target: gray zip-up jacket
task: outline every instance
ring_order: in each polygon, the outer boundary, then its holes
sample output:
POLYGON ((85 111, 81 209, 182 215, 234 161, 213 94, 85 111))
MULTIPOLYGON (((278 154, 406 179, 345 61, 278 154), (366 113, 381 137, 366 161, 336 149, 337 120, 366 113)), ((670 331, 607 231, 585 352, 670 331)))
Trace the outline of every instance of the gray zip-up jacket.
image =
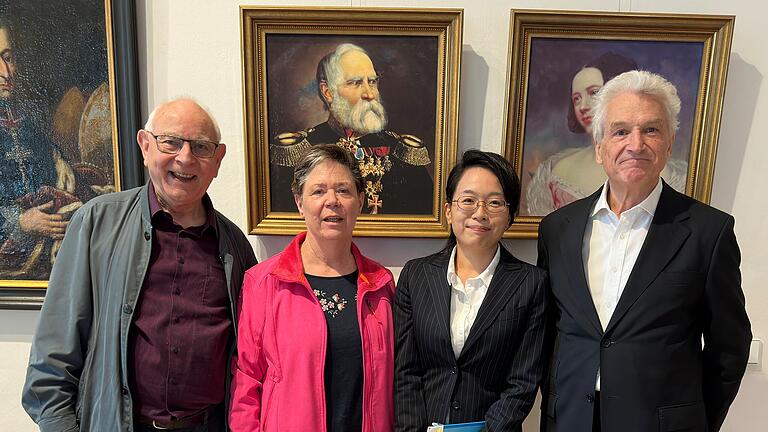
MULTIPOLYGON (((153 233, 148 200, 148 185, 142 187, 95 198, 87 203, 73 215, 53 269, 32 347, 22 398, 22 405, 42 431, 133 431, 133 410, 127 369, 128 337, 134 310, 148 266, 153 233)), ((238 227, 216 211, 220 258, 224 267, 233 322, 236 326, 235 312, 245 270, 257 263, 252 248, 238 227)), ((230 345, 230 356, 236 346, 230 345)))

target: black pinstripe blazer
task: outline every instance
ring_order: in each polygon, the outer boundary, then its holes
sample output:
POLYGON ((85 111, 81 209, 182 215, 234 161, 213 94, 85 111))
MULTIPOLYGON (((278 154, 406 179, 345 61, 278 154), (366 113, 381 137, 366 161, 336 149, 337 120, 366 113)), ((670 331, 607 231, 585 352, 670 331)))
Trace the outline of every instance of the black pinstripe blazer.
POLYGON ((546 272, 519 260, 502 247, 500 261, 459 358, 455 358, 451 343, 450 324, 450 287, 447 281, 449 253, 441 253, 409 261, 403 269, 398 281, 394 310, 396 341, 395 370, 395 408, 396 430, 422 432, 433 422, 444 422, 450 416, 450 423, 486 420, 489 431, 520 431, 522 423, 532 406, 542 373, 541 355, 544 336, 547 284, 546 272))

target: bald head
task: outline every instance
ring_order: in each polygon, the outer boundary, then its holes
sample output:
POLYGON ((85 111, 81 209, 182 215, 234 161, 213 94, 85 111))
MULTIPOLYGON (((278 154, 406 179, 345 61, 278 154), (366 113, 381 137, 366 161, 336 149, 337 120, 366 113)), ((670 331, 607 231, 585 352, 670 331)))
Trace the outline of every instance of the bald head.
POLYGON ((165 128, 182 122, 197 125, 198 131, 204 135, 190 138, 205 139, 218 143, 221 139, 220 130, 217 123, 209 111, 204 108, 195 101, 189 98, 179 98, 164 103, 157 106, 150 114, 144 128, 145 130, 158 132, 159 128, 165 128))

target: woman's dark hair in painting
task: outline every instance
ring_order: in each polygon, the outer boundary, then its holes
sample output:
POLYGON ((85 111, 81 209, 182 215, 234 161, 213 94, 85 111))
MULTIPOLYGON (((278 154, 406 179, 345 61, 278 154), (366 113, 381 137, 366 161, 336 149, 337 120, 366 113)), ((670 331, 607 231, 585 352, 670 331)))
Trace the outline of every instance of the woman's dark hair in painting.
MULTIPOLYGON (((510 162, 498 154, 475 149, 471 149, 464 152, 462 158, 451 170, 446 180, 446 202, 451 204, 458 185, 464 173, 469 169, 475 167, 485 168, 493 173, 501 185, 505 200, 508 204, 509 216, 508 227, 512 224, 519 207, 521 188, 521 184, 514 168, 510 162)), ((443 252, 450 254, 456 243, 455 234, 451 231, 443 252)))
POLYGON ((573 79, 577 73, 586 68, 596 68, 601 72, 604 84, 616 76, 626 71, 638 69, 638 65, 634 60, 619 54, 609 51, 592 60, 571 74, 568 83, 568 116, 567 114, 568 129, 574 133, 587 133, 582 125, 578 122, 571 97, 573 79))
POLYGON ((335 162, 344 166, 349 170, 355 183, 356 189, 355 193, 358 194, 364 191, 364 181, 360 171, 359 165, 348 151, 334 144, 323 144, 314 146, 295 164, 293 179, 291 186, 292 193, 295 195, 302 195, 304 186, 311 171, 320 164, 327 161, 335 162))

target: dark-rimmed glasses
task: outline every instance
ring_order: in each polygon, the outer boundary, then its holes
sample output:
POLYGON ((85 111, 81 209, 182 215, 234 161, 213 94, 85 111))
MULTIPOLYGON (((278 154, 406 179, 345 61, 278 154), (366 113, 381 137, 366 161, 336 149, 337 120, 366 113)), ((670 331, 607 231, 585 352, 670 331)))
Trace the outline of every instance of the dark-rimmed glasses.
POLYGON ((214 156, 216 150, 220 144, 211 141, 196 139, 198 140, 184 138, 165 134, 155 135, 154 133, 144 130, 155 139, 158 150, 163 153, 170 154, 178 154, 181 150, 185 142, 189 143, 192 154, 199 158, 210 158, 214 156))
POLYGON ((461 196, 451 202, 456 204, 460 210, 467 212, 474 212, 482 203, 488 213, 498 213, 503 211, 510 205, 504 199, 498 198, 493 198, 486 200, 480 200, 471 196, 461 196))

